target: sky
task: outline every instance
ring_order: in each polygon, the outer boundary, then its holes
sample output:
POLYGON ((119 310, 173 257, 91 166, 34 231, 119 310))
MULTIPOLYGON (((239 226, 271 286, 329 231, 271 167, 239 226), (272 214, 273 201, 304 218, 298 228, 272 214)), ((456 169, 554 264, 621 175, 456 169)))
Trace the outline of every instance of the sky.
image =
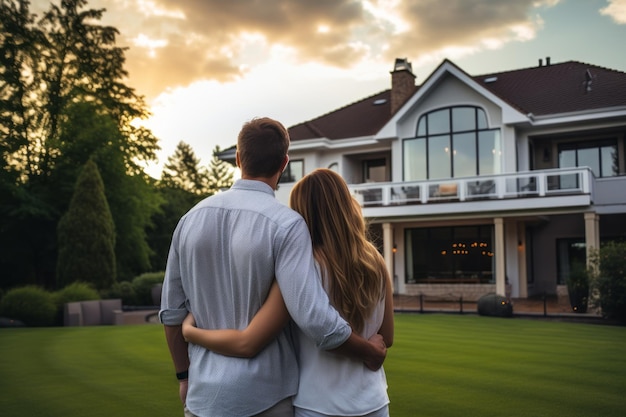
MULTIPOLYGON (((151 117, 143 123, 159 138, 158 161, 146 167, 148 173, 158 179, 163 165, 181 140, 190 145, 203 165, 207 165, 217 144, 223 149, 234 145, 242 124, 254 117, 268 116, 279 120, 287 127, 312 119, 389 88, 395 58, 408 58, 419 85, 447 58, 472 76, 536 66, 539 59, 550 57, 552 63, 575 60, 626 72, 626 0, 124 0, 88 0, 87 8, 106 9, 101 23, 119 29, 117 45, 128 47, 126 68, 129 73, 126 83, 144 97, 151 111, 151 117)), ((30 0, 33 13, 48 8, 51 0, 30 0)))

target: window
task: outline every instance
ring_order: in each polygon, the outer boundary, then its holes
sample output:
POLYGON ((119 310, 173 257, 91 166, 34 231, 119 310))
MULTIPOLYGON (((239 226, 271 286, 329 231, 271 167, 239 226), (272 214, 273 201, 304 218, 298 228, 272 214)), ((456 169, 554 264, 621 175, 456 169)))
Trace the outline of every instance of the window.
POLYGON ((577 239, 557 239, 557 284, 562 285, 566 285, 571 271, 575 270, 578 268, 585 268, 586 262, 586 245, 584 239, 581 238, 577 239))
POLYGON ((280 179, 280 183, 285 183, 296 182, 302 178, 304 174, 304 160, 291 160, 283 172, 280 179))
POLYGON ((597 178, 615 176, 617 176, 619 171, 618 164, 617 140, 611 139, 591 143, 585 142, 562 144, 559 147, 559 168, 565 168, 580 167, 589 166, 597 178))
POLYGON ((386 158, 380 158, 378 159, 367 160, 363 161, 363 170, 364 182, 383 182, 388 181, 387 176, 386 158))
POLYGON ((405 181, 459 177, 496 174, 501 172, 501 145, 499 129, 488 129, 486 114, 481 108, 469 106, 460 106, 436 110, 422 115, 418 121, 415 137, 403 140, 403 165, 405 181))
POLYGON ((432 283, 486 283, 493 282, 494 258, 492 242, 493 226, 463 226, 461 227, 447 227, 407 229, 405 233, 406 251, 406 282, 411 283, 427 282, 432 283))
MULTIPOLYGON (((615 176, 619 173, 618 164, 617 145, 615 140, 601 140, 603 141, 568 143, 559 145, 558 150, 559 168, 589 167, 596 178, 615 176)), ((578 176, 573 174, 568 174, 559 176, 559 185, 560 189, 574 189, 579 187, 578 180, 578 176)))

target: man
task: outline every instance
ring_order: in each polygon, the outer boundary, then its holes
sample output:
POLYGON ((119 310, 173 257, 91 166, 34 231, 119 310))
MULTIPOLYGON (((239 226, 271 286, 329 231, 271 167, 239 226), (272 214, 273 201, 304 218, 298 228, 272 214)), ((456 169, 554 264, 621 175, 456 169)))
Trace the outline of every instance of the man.
POLYGON ((246 359, 223 356, 195 345, 187 346, 183 338, 180 325, 188 312, 193 312, 197 327, 215 329, 244 329, 263 303, 275 278, 278 283, 286 306, 293 320, 321 349, 332 350, 363 360, 370 369, 379 369, 387 352, 381 337, 368 342, 352 332, 350 327, 331 306, 316 271, 308 229, 302 217, 276 200, 273 194, 281 174, 288 162, 289 135, 283 125, 269 118, 261 118, 245 123, 238 137, 236 160, 242 176, 230 190, 205 199, 183 216, 173 235, 164 281, 160 317, 180 384, 181 400, 186 404, 186 415, 203 417, 254 416, 289 416, 293 414, 291 398, 297 391, 299 372, 288 326, 264 349, 254 358, 246 359))

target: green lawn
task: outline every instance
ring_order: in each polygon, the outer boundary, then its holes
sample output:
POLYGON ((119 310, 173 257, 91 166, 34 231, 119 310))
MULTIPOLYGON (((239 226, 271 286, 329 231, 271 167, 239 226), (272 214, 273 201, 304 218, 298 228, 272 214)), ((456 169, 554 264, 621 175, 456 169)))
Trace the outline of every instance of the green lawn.
MULTIPOLYGON (((397 314, 396 319, 396 340, 385 363, 389 386, 391 417, 416 416, 513 416, 566 416, 621 417, 626 415, 626 327, 513 319, 490 318, 471 315, 422 314, 397 314)), ((183 414, 177 396, 177 387, 161 327, 157 325, 23 329, 0 329, 0 415, 4 417, 23 416, 65 417, 102 416, 134 417, 179 416, 183 414)))

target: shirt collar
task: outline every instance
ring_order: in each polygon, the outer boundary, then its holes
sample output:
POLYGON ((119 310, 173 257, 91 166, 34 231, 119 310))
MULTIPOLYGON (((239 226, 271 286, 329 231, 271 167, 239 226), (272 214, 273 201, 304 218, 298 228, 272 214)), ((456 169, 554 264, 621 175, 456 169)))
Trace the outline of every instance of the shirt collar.
POLYGON ((255 180, 239 179, 236 180, 231 188, 234 189, 253 191, 258 191, 266 193, 275 196, 274 190, 267 184, 261 181, 255 180))

